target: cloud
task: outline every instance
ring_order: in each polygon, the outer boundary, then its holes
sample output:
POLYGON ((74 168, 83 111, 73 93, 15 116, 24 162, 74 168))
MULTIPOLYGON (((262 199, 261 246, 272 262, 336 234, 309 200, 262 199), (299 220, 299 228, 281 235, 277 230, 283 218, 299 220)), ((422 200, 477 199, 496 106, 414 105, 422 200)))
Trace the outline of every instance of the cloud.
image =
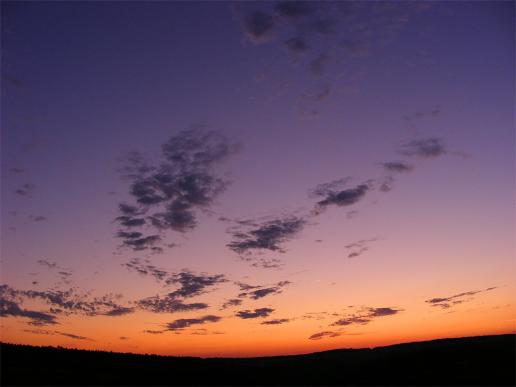
POLYGON ((275 309, 267 308, 257 308, 259 309, 254 309, 254 311, 250 310, 246 310, 238 311, 236 314, 236 316, 242 319, 246 319, 261 318, 269 316, 274 310, 275 309))
POLYGON ((37 263, 50 269, 53 269, 58 267, 58 264, 55 262, 51 262, 47 260, 41 259, 43 260, 38 260, 37 263))
POLYGON ((217 322, 221 320, 221 317, 212 315, 207 315, 199 318, 183 319, 179 319, 172 322, 166 324, 166 329, 172 331, 181 330, 185 328, 195 325, 204 324, 208 322, 217 322))
POLYGON ((357 313, 347 316, 338 320, 330 325, 335 326, 344 326, 357 324, 358 325, 364 325, 369 324, 373 320, 380 317, 389 316, 397 314, 403 310, 389 307, 382 307, 378 308, 366 307, 361 310, 357 313))
POLYGON ((360 240, 359 241, 346 245, 345 248, 352 251, 348 254, 348 258, 352 258, 360 256, 360 255, 369 250, 369 248, 368 244, 377 240, 377 238, 372 238, 368 239, 360 240))
POLYGON ((234 306, 238 306, 241 305, 242 301, 243 300, 236 298, 238 299, 230 299, 225 302, 222 306, 221 309, 226 309, 234 306))
POLYGON ((22 185, 14 191, 17 195, 24 196, 31 196, 34 192, 36 188, 36 186, 30 183, 26 183, 22 185))
POLYGON ((225 190, 230 182, 218 173, 216 168, 238 150, 238 145, 230 142, 219 132, 195 129, 182 131, 161 146, 161 159, 154 165, 149 165, 140 154, 134 152, 129 155, 126 166, 122 170, 124 177, 130 181, 130 194, 136 202, 132 204, 119 203, 120 216, 115 219, 122 228, 116 235, 123 240, 122 245, 137 251, 150 249, 158 252, 162 249, 156 246, 162 241, 161 234, 165 231, 170 230, 181 233, 189 232, 197 226, 197 212, 207 211, 221 192, 225 190), (145 225, 154 230, 153 234, 145 235, 141 232, 128 231, 145 225))
MULTIPOLYGON (((150 264, 149 259, 133 258, 127 263, 121 265, 127 268, 134 271, 141 275, 153 277, 158 282, 166 286, 175 285, 179 285, 178 289, 170 293, 163 299, 158 302, 156 298, 150 298, 159 303, 163 302, 168 305, 171 301, 197 296, 206 293, 207 289, 214 286, 228 281, 224 274, 217 274, 211 275, 204 273, 196 274, 187 270, 184 270, 178 273, 170 273, 165 270, 150 264)), ((184 305, 195 305, 193 304, 172 303, 174 308, 180 308, 184 305)))
POLYGON ((323 338, 330 338, 337 337, 341 335, 341 333, 337 332, 328 331, 324 331, 322 332, 316 333, 310 336, 308 339, 313 340, 319 340, 323 338))
POLYGON ((65 332, 57 331, 52 331, 40 329, 33 329, 31 330, 23 330, 26 332, 34 334, 53 335, 59 335, 70 338, 78 340, 84 340, 93 341, 93 340, 84 336, 82 336, 65 332))
POLYGON ((305 38, 298 36, 299 37, 294 37, 287 40, 284 43, 287 48, 290 52, 298 54, 306 51, 310 48, 305 38))
POLYGON ((118 306, 104 313, 104 315, 109 316, 122 316, 128 314, 134 313, 134 308, 118 306))
POLYGON ((315 13, 316 9, 316 3, 309 1, 281 1, 276 4, 274 10, 280 15, 287 18, 299 18, 309 16, 315 13))
POLYGON ((242 230, 238 229, 230 231, 234 240, 227 245, 230 249, 239 254, 245 254, 254 251, 261 251, 265 250, 277 252, 286 252, 280 245, 293 238, 303 229, 306 224, 305 218, 294 216, 288 216, 283 218, 279 218, 258 223, 252 221, 242 222, 242 224, 246 229, 242 230))
POLYGON ((330 58, 327 54, 320 54, 309 63, 309 71, 314 75, 322 75, 324 72, 328 63, 330 58))
POLYGON ((38 215, 39 216, 31 215, 29 216, 29 220, 36 222, 39 222, 47 220, 47 217, 38 215))
POLYGON ((22 309, 16 302, 9 300, 5 299, 2 294, 0 297, 0 316, 3 317, 22 317, 30 319, 29 324, 34 326, 53 325, 58 324, 55 316, 48 313, 37 311, 22 309))
POLYGON ((369 182, 363 183, 351 188, 343 189, 343 187, 349 180, 349 178, 345 178, 328 183, 320 184, 314 189, 310 191, 310 195, 324 197, 324 199, 317 202, 314 214, 317 215, 328 206, 333 205, 341 207, 353 205, 363 199, 368 191, 371 189, 369 182))
POLYGON ((114 300, 120 297, 112 294, 108 294, 100 297, 91 297, 86 294, 78 294, 73 289, 63 290, 46 290, 42 291, 32 290, 18 290, 11 288, 3 284, 0 288, 0 292, 4 300, 22 302, 26 300, 39 300, 44 302, 50 306, 51 316, 50 320, 54 320, 56 314, 63 314, 67 315, 74 314, 81 314, 89 316, 96 316, 103 315, 118 316, 133 312, 131 308, 127 308, 120 305, 114 300))
POLYGON ((400 161, 393 161, 389 162, 386 162, 382 163, 383 168, 388 172, 397 172, 395 173, 411 172, 414 168, 414 166, 410 164, 400 161))
POLYGON ((244 18, 243 23, 243 27, 247 37, 252 42, 256 44, 264 43, 270 40, 272 32, 275 26, 274 18, 271 14, 261 11, 254 11, 247 14, 244 18))
POLYGON ((180 284, 180 288, 168 295, 176 298, 179 297, 186 298, 196 296, 204 293, 206 288, 228 281, 223 274, 211 275, 203 274, 197 275, 188 271, 184 271, 177 274, 174 274, 166 280, 166 284, 180 284))
POLYGON ((497 287, 492 287, 481 290, 469 291, 457 294, 447 297, 434 298, 424 301, 434 307, 439 307, 443 309, 447 309, 454 305, 460 304, 466 302, 471 301, 473 296, 477 294, 497 289, 497 287))
POLYGON ((269 320, 261 322, 262 325, 278 325, 286 323, 290 321, 290 319, 282 318, 284 319, 277 319, 269 320))
POLYGON ((401 155, 422 158, 435 158, 443 155, 449 153, 443 140, 442 139, 433 137, 434 138, 429 138, 410 141, 402 145, 401 149, 398 151, 401 155))
POLYGON ((182 301, 177 299, 173 293, 170 293, 163 297, 157 296, 149 297, 136 301, 136 304, 142 309, 154 312, 155 313, 168 313, 185 312, 189 311, 205 309, 209 307, 209 305, 205 303, 185 303, 182 301))
POLYGON ((241 293, 237 296, 240 298, 250 298, 256 300, 264 297, 268 295, 272 295, 282 293, 282 288, 292 283, 289 281, 279 281, 275 286, 267 287, 260 287, 257 289, 241 293))

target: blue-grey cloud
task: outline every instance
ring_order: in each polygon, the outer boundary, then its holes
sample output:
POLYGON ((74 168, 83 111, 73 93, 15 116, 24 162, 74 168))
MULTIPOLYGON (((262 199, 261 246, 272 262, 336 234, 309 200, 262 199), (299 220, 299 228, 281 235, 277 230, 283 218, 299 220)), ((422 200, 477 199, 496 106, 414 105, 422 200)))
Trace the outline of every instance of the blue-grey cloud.
POLYGON ((381 307, 377 308, 371 307, 366 307, 358 312, 344 317, 338 320, 331 325, 336 326, 344 326, 356 324, 361 325, 365 325, 371 323, 375 319, 381 317, 394 315, 399 313, 404 310, 395 308, 387 307, 381 307))
POLYGON ((341 335, 342 334, 338 332, 326 331, 322 331, 324 332, 319 332, 312 335, 307 339, 314 340, 319 340, 325 338, 330 338, 337 337, 341 335))
POLYGON ((439 307, 443 309, 447 309, 455 305, 470 301, 472 300, 472 297, 480 293, 487 292, 498 288, 496 287, 492 287, 481 290, 469 291, 457 294, 447 297, 442 297, 434 298, 424 301, 434 307, 439 307))
POLYGON ((261 322, 262 325, 278 325, 286 323, 290 321, 290 319, 284 318, 282 319, 277 319, 269 320, 261 322))
POLYGON ((218 173, 216 168, 237 151, 239 145, 229 142, 220 132, 199 130, 181 131, 161 146, 161 160, 156 165, 150 165, 137 153, 132 153, 128 160, 129 164, 122 171, 125 177, 130 180, 130 194, 136 202, 132 204, 119 203, 120 216, 115 219, 122 228, 116 235, 123 240, 122 245, 137 251, 150 249, 160 253, 161 233, 168 230, 183 233, 193 230, 197 225, 197 212, 208 210, 220 193, 226 189, 229 181, 218 173), (151 235, 127 230, 144 226, 155 230, 151 235))
POLYGON ((305 226, 307 222, 303 217, 292 216, 274 219, 261 222, 250 221, 246 223, 242 223, 244 229, 238 228, 230 231, 234 240, 226 245, 237 254, 244 254, 255 251, 263 251, 265 250, 277 252, 285 252, 282 244, 296 236, 305 226))
POLYGON ((430 138, 420 139, 411 141, 403 144, 399 152, 401 154, 407 156, 422 158, 435 158, 449 153, 443 139, 432 137, 430 138))
POLYGON ((237 311, 236 316, 242 319, 246 319, 263 318, 269 316, 274 310, 275 309, 267 308, 256 308, 258 309, 251 310, 247 310, 237 311))
POLYGON ((221 317, 213 315, 207 315, 199 318, 181 319, 175 320, 171 322, 166 324, 166 330, 175 331, 184 329, 189 327, 193 325, 197 325, 204 324, 208 322, 217 322, 221 320, 221 317))

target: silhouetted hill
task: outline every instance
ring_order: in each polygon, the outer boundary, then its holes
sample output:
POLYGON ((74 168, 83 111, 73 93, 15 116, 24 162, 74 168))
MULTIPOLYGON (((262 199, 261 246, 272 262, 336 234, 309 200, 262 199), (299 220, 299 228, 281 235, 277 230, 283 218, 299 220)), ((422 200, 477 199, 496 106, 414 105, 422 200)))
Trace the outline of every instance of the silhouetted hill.
POLYGON ((1 385, 8 385, 449 385, 515 385, 516 365, 516 335, 488 336, 438 340, 389 346, 372 349, 351 349, 335 350, 303 355, 253 358, 202 358, 128 354, 6 344, 1 344, 1 385))

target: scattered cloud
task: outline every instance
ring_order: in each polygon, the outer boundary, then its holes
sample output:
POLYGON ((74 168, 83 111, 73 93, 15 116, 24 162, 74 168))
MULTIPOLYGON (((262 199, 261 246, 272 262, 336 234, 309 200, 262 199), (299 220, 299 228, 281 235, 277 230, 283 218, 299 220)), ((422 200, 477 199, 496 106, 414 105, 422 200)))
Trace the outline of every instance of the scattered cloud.
POLYGON ((360 325, 364 325, 369 324, 373 320, 380 317, 388 316, 397 314, 404 310, 388 307, 381 307, 379 308, 367 307, 363 308, 357 312, 340 319, 330 325, 337 326, 344 326, 356 324, 360 325))
POLYGON ((252 310, 247 310, 237 311, 236 316, 242 319, 246 319, 261 318, 269 316, 274 310, 275 309, 267 308, 260 308, 252 310))
POLYGON ((457 294, 447 297, 434 298, 424 301, 434 307, 439 307, 443 309, 447 309, 455 305, 471 301, 475 295, 480 293, 487 292, 498 288, 496 287, 492 287, 481 290, 469 291, 457 294))
POLYGON ((267 287, 251 287, 255 290, 251 290, 243 292, 238 295, 239 298, 249 298, 255 300, 265 297, 265 296, 278 294, 282 292, 283 288, 292 283, 289 281, 281 281, 273 286, 267 287))
POLYGON ((350 178, 344 178, 327 183, 320 184, 313 189, 309 191, 309 195, 313 197, 323 197, 323 199, 317 202, 314 214, 317 215, 321 213, 327 206, 334 205, 340 207, 350 206, 358 202, 364 198, 368 191, 372 189, 371 183, 370 181, 356 185, 355 187, 349 188, 343 188, 350 180, 350 178))
POLYGON ((414 165, 401 161, 392 161, 390 162, 383 162, 382 165, 384 169, 388 172, 402 173, 406 172, 410 172, 414 169, 414 165))
POLYGON ((168 313, 185 312, 189 311, 205 309, 209 307, 209 305, 205 303, 185 303, 181 300, 178 300, 172 292, 164 296, 158 296, 149 297, 136 301, 136 304, 142 309, 154 312, 155 313, 168 313))
POLYGON ((35 192, 36 186, 30 183, 25 183, 22 185, 14 191, 15 193, 16 194, 22 196, 33 196, 31 195, 35 192))
POLYGON ((313 340, 319 340, 325 338, 330 338, 337 337, 341 335, 341 333, 337 332, 328 331, 324 331, 322 332, 316 333, 310 336, 308 339, 313 340))
POLYGON ((239 224, 245 229, 239 228, 234 228, 228 232, 232 233, 233 241, 226 245, 237 254, 245 254, 254 251, 261 251, 265 250, 282 253, 286 251, 282 248, 282 244, 292 239, 303 229, 307 222, 305 218, 294 216, 286 216, 288 217, 279 218, 262 222, 250 221, 243 221, 239 224))
POLYGON ((407 156, 430 159, 431 158, 435 158, 443 155, 449 153, 447 149, 443 139, 432 137, 423 139, 413 140, 402 145, 401 149, 399 151, 400 154, 407 156))
POLYGON ((29 324, 36 326, 53 325, 58 324, 55 316, 45 312, 37 311, 30 310, 21 308, 16 302, 11 300, 5 299, 3 294, 0 294, 0 316, 3 317, 21 317, 30 319, 29 324))
POLYGON ((166 324, 166 330, 175 331, 184 329, 194 325, 204 324, 208 322, 217 322, 221 320, 221 317, 213 315, 207 315, 199 318, 181 319, 175 320, 172 322, 166 324))
POLYGON ((163 251, 158 245, 162 240, 160 234, 167 230, 183 233, 193 230, 197 225, 197 211, 207 211, 221 192, 225 190, 229 182, 217 172, 216 168, 237 151, 238 145, 230 142, 219 132, 194 129, 180 132, 161 146, 161 160, 154 165, 148 164, 138 152, 132 152, 128 157, 127 164, 121 171, 125 178, 130 180, 130 194, 136 202, 132 204, 124 203, 119 204, 120 215, 115 220, 123 228, 115 235, 122 239, 122 245, 137 251, 146 250, 163 251), (138 231, 128 231, 145 225, 155 231, 147 236, 138 231))
POLYGON ((244 18, 243 23, 243 27, 247 37, 252 42, 256 44, 264 43, 270 40, 272 36, 272 32, 275 26, 274 17, 269 13, 261 11, 254 11, 247 14, 244 18))
POLYGON ((242 300, 237 298, 233 299, 230 299, 225 302, 222 306, 221 309, 226 309, 234 306, 238 306, 242 304, 242 300))
POLYGON ((65 332, 57 331, 52 331, 40 329, 34 329, 28 330, 28 329, 23 331, 34 334, 51 335, 58 335, 66 337, 77 340, 84 340, 93 341, 93 340, 87 337, 82 336, 65 332))
POLYGON ((282 318, 284 319, 277 319, 269 320, 261 322, 262 325, 278 325, 286 323, 290 321, 290 319, 282 318))
POLYGON ((353 258, 357 257, 361 255, 365 252, 369 250, 369 244, 377 240, 377 238, 371 238, 369 239, 359 240, 359 241, 349 244, 344 247, 349 250, 351 251, 348 253, 348 258, 353 258))
POLYGON ((163 284, 164 286, 179 285, 177 289, 164 296, 157 296, 145 298, 136 302, 141 308, 160 313, 165 312, 177 312, 191 310, 203 309, 209 306, 203 303, 193 303, 189 304, 182 302, 182 299, 193 297, 206 293, 209 288, 222 283, 228 282, 224 274, 219 274, 211 275, 204 273, 196 274, 186 270, 176 273, 170 273, 164 269, 152 265, 148 259, 134 258, 127 263, 121 265, 144 276, 151 276, 158 282, 163 284))

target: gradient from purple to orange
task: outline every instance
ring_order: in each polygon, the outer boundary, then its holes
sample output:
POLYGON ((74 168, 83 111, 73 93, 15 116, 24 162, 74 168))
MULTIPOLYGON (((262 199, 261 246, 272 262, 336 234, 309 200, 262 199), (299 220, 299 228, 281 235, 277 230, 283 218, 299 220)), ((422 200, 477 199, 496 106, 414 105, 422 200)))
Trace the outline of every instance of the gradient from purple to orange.
MULTIPOLYGON (((299 353, 334 348, 371 346, 426 339, 513 332, 516 326, 514 240, 514 2, 314 2, 316 22, 329 15, 334 31, 328 34, 309 32, 310 16, 278 15, 278 2, 2 2, 2 231, 1 284, 21 290, 75 289, 97 295, 120 292, 124 303, 167 292, 161 285, 120 265, 146 254, 119 248, 120 240, 115 238, 118 203, 130 200, 128 181, 120 178, 121 159, 133 149, 156 158, 162 144, 182 130, 201 125, 219 131, 242 147, 223 167, 233 182, 206 213, 199 212, 197 229, 185 234, 166 232, 166 242, 181 245, 147 257, 157 266, 174 273, 187 268, 196 273, 223 274, 229 279, 191 300, 210 304, 208 309, 179 313, 153 313, 141 310, 124 316, 57 316, 60 325, 32 328, 26 319, 2 313, 1 341, 151 353, 210 356, 242 356, 299 353), (349 207, 333 207, 310 219, 299 235, 284 244, 285 253, 267 251, 264 257, 282 260, 280 269, 253 267, 225 246, 232 239, 220 217, 238 220, 312 211, 315 201, 307 192, 319 184, 352 175, 354 184, 383 178, 382 162, 403 159, 397 152, 405 142, 423 138, 443 138, 448 151, 436 158, 408 159, 416 169, 397 176, 390 193, 376 190, 349 207), (290 281, 280 294, 245 301, 238 308, 219 310, 223 302, 238 295, 237 281, 263 286, 290 281), (247 16, 257 10, 274 14, 275 29, 259 41, 245 30, 247 16), (361 324, 336 327, 334 321, 365 308, 394 308, 400 312, 361 324), (171 321, 217 314, 221 321, 153 335, 143 331, 158 330, 171 321), (268 319, 291 319, 287 324, 261 325, 262 319, 239 319, 236 311, 267 307, 275 309, 268 319), (432 307, 426 300, 481 290, 449 308, 432 307), (37 260, 54 262, 71 272, 70 283, 58 282, 56 271, 44 267, 37 260), (284 40, 301 35, 310 43, 309 48, 294 53, 285 48, 284 40), (368 250, 351 259, 347 245, 369 238, 368 250), (310 72, 310 62, 326 54, 324 72, 310 72), (340 335, 310 341, 310 335, 329 330, 340 335), (15 194, 25 183, 35 186, 28 194, 15 194), (68 332, 91 340, 75 339, 54 332, 68 332)), ((49 305, 28 300, 24 308, 48 312, 49 305)))

